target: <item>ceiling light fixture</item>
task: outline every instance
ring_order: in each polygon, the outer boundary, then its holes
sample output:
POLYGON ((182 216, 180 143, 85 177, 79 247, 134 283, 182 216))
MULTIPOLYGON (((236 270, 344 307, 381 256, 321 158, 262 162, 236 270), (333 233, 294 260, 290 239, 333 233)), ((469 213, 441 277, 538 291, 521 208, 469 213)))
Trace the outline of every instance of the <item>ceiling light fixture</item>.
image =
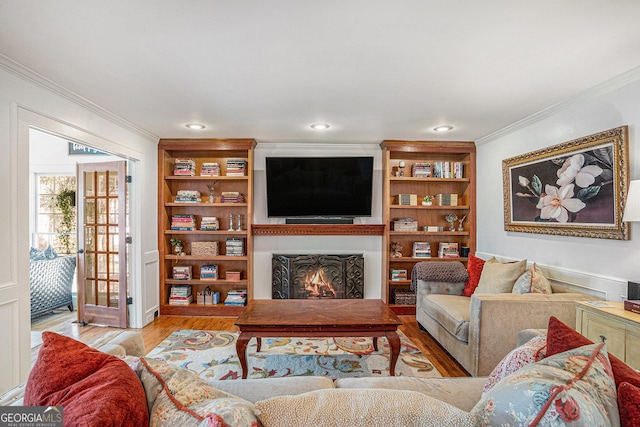
POLYGON ((437 132, 444 132, 451 131, 453 128, 453 126, 437 126, 439 127, 435 127, 433 130, 437 132))
POLYGON ((315 130, 325 130, 329 128, 330 127, 328 124, 324 123, 314 123, 316 124, 312 124, 310 127, 315 130))
POLYGON ((205 125, 197 123, 190 123, 185 125, 188 128, 192 130, 201 130, 205 128, 205 125))

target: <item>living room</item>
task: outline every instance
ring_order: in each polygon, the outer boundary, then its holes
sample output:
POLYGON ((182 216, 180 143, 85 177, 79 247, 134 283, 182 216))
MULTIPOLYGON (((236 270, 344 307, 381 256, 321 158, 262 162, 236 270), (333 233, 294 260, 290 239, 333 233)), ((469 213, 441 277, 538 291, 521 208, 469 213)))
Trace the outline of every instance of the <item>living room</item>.
MULTIPOLYGON (((487 259, 494 255, 503 260, 527 260, 543 267, 555 279, 584 292, 615 302, 627 295, 627 281, 640 281, 638 223, 630 223, 630 240, 590 238, 505 231, 502 160, 621 126, 629 126, 628 180, 640 180, 640 105, 640 63, 637 46, 638 32, 631 18, 637 10, 635 5, 621 4, 617 13, 619 38, 604 47, 596 41, 612 28, 603 22, 606 12, 594 3, 588 7, 598 11, 600 21, 589 14, 589 26, 578 25, 570 28, 597 28, 583 44, 598 53, 588 54, 569 32, 560 31, 561 17, 547 24, 566 37, 568 47, 552 51, 558 56, 567 55, 563 62, 546 70, 526 71, 532 64, 519 55, 521 91, 514 91, 509 103, 485 107, 486 92, 471 98, 461 98, 456 93, 477 94, 472 85, 455 87, 434 107, 419 103, 424 112, 436 107, 452 111, 420 122, 414 112, 403 124, 404 132, 388 132, 393 127, 376 114, 385 100, 379 97, 367 98, 361 103, 363 110, 359 128, 344 129, 348 114, 318 112, 286 126, 292 131, 271 129, 253 106, 229 104, 229 109, 244 110, 256 127, 242 128, 235 122, 221 129, 217 127, 225 120, 224 106, 218 107, 217 117, 196 114, 185 104, 180 120, 168 123, 149 103, 136 109, 144 112, 138 122, 117 111, 118 102, 101 102, 86 95, 85 88, 72 86, 72 79, 59 78, 71 62, 45 56, 40 67, 13 51, 10 33, 2 33, 0 68, 1 105, 0 126, 5 136, 0 142, 3 183, 0 193, 10 208, 0 213, 3 234, 8 238, 0 253, 3 289, 0 318, 5 326, 0 335, 14 352, 3 352, 3 362, 8 368, 0 373, 3 391, 26 380, 30 368, 28 341, 29 319, 28 276, 29 214, 23 184, 28 181, 28 127, 42 129, 133 160, 138 168, 132 191, 139 201, 132 213, 132 294, 135 300, 130 325, 141 327, 153 320, 160 303, 158 290, 157 145, 160 138, 250 137, 258 140, 255 152, 255 224, 272 222, 264 213, 264 157, 275 155, 367 155, 375 158, 373 216, 360 221, 382 223, 382 154, 379 144, 383 139, 474 141, 477 149, 477 256, 487 259), (455 122, 455 104, 464 101, 484 113, 454 129, 453 133, 437 134, 430 130, 443 120, 455 122), (536 92, 544 90, 546 81, 563 84, 561 92, 550 94, 528 109, 511 112, 536 92), (212 124, 202 132, 187 131, 183 123, 196 121, 212 124), (325 131, 312 133, 307 124, 317 121, 327 122, 332 126, 325 131), (490 129, 485 127, 486 116, 504 118, 490 129), (576 83, 577 75, 589 77, 576 83), (386 124, 366 128, 377 121, 386 124)), ((370 298, 382 297, 382 278, 382 239, 374 237, 290 237, 284 238, 258 237, 255 242, 255 298, 268 298, 268 280, 263 272, 270 267, 271 253, 282 250, 317 249, 325 253, 338 241, 342 251, 366 251, 370 298)), ((8 32, 23 22, 41 25, 43 16, 28 16, 28 9, 5 6, 10 13, 3 13, 2 23, 18 16, 17 22, 1 26, 8 32)), ((492 37, 508 39, 526 19, 509 8, 506 15, 515 19, 500 33, 493 33, 492 37)), ((349 87, 361 83, 356 79, 345 80, 334 73, 336 92, 349 99, 349 87)), ((274 92, 260 93, 255 104, 267 104, 264 109, 278 109, 274 92)), ((388 98, 430 98, 429 92, 387 92, 388 98)), ((476 78, 477 90, 486 85, 496 90, 501 78, 486 81, 476 78)), ((101 62, 110 75, 118 75, 123 68, 113 69, 101 62)), ((312 109, 321 97, 306 100, 307 109, 312 109)), ((468 63, 480 66, 484 60, 473 56, 468 63)), ((129 99, 125 88, 113 96, 129 99)), ((544 61, 545 56, 536 49, 535 61, 544 61)), ((145 100, 149 89, 138 80, 145 100)), ((191 67, 182 67, 186 79, 190 79, 191 67)), ((393 109, 403 111, 402 102, 393 102, 393 109)), ((288 52, 275 51, 276 57, 282 59, 288 52)), ((290 70, 292 76, 299 70, 297 62, 290 70)), ((564 10, 567 26, 572 11, 564 10)), ((535 10, 540 18, 546 4, 535 10)), ((494 76, 501 76, 500 67, 494 68, 494 76)), ((274 28, 260 27, 264 35, 274 28)), ((252 98, 239 92, 235 98, 252 98)), ((112 53, 104 41, 103 52, 112 53)), ((299 112, 288 110, 293 120, 299 112)), ((377 15, 375 22, 381 24, 385 20, 377 15)), ((515 49, 508 43, 504 50, 515 49)))

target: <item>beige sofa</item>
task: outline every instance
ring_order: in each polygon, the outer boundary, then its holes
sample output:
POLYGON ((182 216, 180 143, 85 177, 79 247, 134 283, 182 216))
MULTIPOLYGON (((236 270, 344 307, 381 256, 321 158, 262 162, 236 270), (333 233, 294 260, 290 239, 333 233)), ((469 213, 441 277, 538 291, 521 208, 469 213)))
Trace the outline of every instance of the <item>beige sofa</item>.
POLYGON ((554 316, 566 324, 575 326, 575 301, 598 300, 592 295, 574 292, 557 284, 551 283, 553 294, 514 294, 510 293, 490 294, 480 294, 474 293, 471 297, 461 296, 466 282, 448 282, 425 280, 416 280, 416 319, 420 326, 435 338, 464 369, 473 376, 487 376, 504 356, 515 347, 518 331, 530 328, 546 328, 550 316, 554 316))

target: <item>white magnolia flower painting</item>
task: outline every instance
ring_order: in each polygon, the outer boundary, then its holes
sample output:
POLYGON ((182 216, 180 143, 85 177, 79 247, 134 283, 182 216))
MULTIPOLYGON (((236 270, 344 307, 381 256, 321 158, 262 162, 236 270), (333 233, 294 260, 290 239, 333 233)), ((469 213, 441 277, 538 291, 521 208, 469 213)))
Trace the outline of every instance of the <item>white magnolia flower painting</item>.
POLYGON ((621 220, 628 173, 627 154, 627 126, 612 130, 509 159, 503 160, 503 171, 505 195, 505 230, 516 231, 623 239, 628 239, 628 227, 621 220))

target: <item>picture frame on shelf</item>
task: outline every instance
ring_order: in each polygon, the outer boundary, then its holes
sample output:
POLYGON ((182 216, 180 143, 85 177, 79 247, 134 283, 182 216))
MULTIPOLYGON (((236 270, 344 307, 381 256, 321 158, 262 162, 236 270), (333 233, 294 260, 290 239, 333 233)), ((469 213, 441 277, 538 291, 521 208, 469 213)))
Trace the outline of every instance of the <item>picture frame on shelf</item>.
POLYGON ((567 236, 629 240, 629 225, 622 221, 623 209, 627 191, 629 170, 628 157, 628 126, 622 126, 612 129, 506 159, 502 163, 504 203, 504 230, 508 231, 567 236))

